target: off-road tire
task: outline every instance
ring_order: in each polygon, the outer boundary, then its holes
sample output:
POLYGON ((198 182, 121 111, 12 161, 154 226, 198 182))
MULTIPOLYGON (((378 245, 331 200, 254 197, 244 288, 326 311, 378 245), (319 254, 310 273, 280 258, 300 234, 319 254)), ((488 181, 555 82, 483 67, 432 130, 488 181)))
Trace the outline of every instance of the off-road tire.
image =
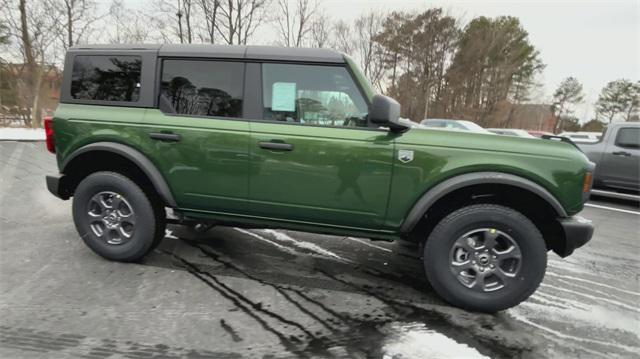
POLYGON ((107 171, 103 171, 90 174, 80 182, 74 193, 72 210, 75 226, 80 236, 89 248, 99 255, 110 260, 125 262, 131 262, 138 261, 157 246, 165 235, 165 210, 159 199, 153 197, 153 192, 145 189, 129 178, 119 173, 107 171), (95 196, 103 192, 110 193, 115 193, 122 196, 135 214, 135 226, 130 237, 122 244, 109 244, 95 233, 90 224, 92 220, 88 213, 91 200, 95 196))
POLYGON ((545 274, 547 261, 547 250, 544 239, 536 226, 524 215, 508 207, 492 204, 477 204, 462 208, 449 214, 438 223, 429 236, 424 246, 423 258, 425 271, 430 284, 441 298, 453 305, 467 310, 492 313, 512 307, 527 299, 538 288, 545 274), (509 284, 495 291, 483 292, 469 288, 461 283, 451 267, 451 251, 457 240, 467 233, 478 228, 491 228, 509 235, 518 246, 521 253, 520 269, 509 284))

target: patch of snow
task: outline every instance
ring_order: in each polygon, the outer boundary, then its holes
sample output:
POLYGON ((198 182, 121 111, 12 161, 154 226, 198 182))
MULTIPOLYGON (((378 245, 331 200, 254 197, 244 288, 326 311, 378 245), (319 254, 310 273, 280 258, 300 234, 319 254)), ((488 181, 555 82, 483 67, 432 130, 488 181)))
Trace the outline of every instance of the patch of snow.
POLYGON ((44 129, 40 128, 22 128, 0 127, 0 140, 21 140, 38 141, 45 140, 45 134, 44 129))
POLYGON ((319 246, 313 243, 295 239, 284 233, 274 230, 268 229, 264 229, 263 232, 267 233, 273 236, 278 241, 290 244, 301 249, 307 250, 321 256, 330 258, 335 259, 346 262, 352 262, 345 258, 344 258, 333 252, 319 246))
POLYGON ((290 247, 284 246, 271 240, 250 231, 240 228, 234 227, 235 230, 247 235, 248 235, 256 239, 272 245, 285 252, 295 255, 299 254, 298 253, 290 247))
POLYGON ((390 336, 386 343, 382 346, 382 356, 384 359, 443 358, 489 358, 481 354, 475 349, 465 344, 456 342, 456 341, 442 334, 428 328, 422 323, 402 323, 397 322, 389 324, 385 331, 390 331, 390 336))
POLYGON ((174 235, 173 236, 173 231, 168 229, 165 229, 165 237, 163 238, 176 239, 180 239, 174 235))

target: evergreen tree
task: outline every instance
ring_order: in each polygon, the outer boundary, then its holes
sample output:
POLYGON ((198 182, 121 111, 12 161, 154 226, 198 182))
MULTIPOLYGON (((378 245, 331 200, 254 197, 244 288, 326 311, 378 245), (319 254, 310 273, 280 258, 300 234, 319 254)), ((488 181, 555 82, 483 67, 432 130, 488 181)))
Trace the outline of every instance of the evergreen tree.
POLYGON ((584 97, 582 84, 574 77, 568 77, 563 80, 555 91, 553 95, 552 109, 556 118, 556 123, 554 127, 554 132, 557 133, 561 131, 563 127, 563 117, 571 113, 570 105, 582 102, 584 97))
POLYGON ((610 123, 618 116, 625 121, 629 121, 638 111, 640 96, 640 82, 634 83, 625 79, 621 79, 615 81, 609 82, 602 90, 596 103, 596 110, 598 114, 606 119, 610 123))

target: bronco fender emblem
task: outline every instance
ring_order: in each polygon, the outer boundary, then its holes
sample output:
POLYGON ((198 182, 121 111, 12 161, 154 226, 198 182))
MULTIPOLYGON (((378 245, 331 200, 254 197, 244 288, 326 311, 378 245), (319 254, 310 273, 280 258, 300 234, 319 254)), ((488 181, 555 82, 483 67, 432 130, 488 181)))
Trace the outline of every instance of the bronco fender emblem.
POLYGON ((410 150, 399 150, 398 153, 398 160, 402 162, 402 163, 406 163, 411 162, 414 158, 414 151, 410 150))

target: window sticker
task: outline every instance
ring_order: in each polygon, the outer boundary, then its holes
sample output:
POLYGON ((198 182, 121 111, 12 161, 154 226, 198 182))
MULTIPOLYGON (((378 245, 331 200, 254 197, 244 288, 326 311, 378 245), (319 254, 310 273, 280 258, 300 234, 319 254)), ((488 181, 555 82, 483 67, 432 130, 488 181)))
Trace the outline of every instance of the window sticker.
POLYGON ((276 111, 295 112, 296 88, 296 83, 274 82, 272 88, 272 97, 271 110, 276 111))

